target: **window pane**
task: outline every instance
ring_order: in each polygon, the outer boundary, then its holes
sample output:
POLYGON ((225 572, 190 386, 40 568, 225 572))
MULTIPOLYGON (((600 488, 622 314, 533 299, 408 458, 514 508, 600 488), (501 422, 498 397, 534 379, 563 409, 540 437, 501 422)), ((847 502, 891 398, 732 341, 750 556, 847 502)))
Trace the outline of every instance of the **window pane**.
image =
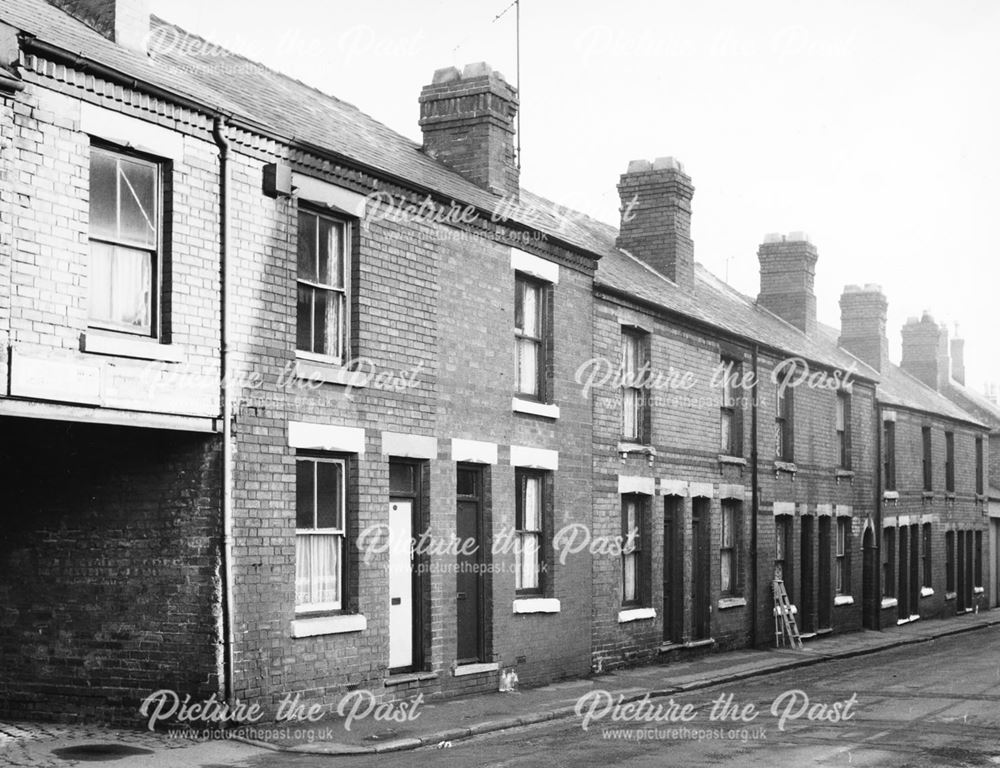
POLYGON ((623 400, 622 423, 622 436, 629 438, 634 438, 638 437, 637 422, 637 408, 638 398, 636 389, 626 389, 622 391, 623 400))
POLYGON ((521 534, 519 538, 520 542, 516 554, 516 589, 537 589, 539 585, 539 543, 538 536, 534 534, 521 534))
POLYGON ((732 507, 727 505, 722 507, 722 514, 721 518, 722 524, 722 547, 731 547, 733 543, 732 537, 733 517, 732 507))
POLYGON ((317 473, 317 528, 327 528, 342 529, 342 521, 341 517, 343 486, 342 479, 342 464, 323 461, 316 463, 317 473))
POLYGON ((732 587, 732 551, 722 551, 720 559, 720 585, 722 592, 729 592, 732 587))
POLYGON ((633 602, 637 600, 637 563, 638 557, 634 554, 627 554, 623 556, 623 602, 633 602))
POLYGON ((119 166, 120 238, 152 248, 157 245, 156 170, 152 165, 119 158, 119 166))
POLYGON ((785 560, 785 547, 786 527, 785 520, 778 521, 776 528, 776 560, 785 560))
POLYGON ((523 514, 523 531, 537 531, 541 529, 541 477, 526 477, 525 481, 523 503, 524 507, 523 514))
POLYGON ((90 300, 90 319, 149 330, 151 326, 152 273, 152 256, 149 252, 91 242, 90 300))
POLYGON ((90 172, 90 235, 112 238, 117 234, 117 163, 114 156, 102 150, 93 149, 91 153, 90 172))
POLYGON ((723 452, 730 452, 732 445, 731 426, 732 416, 730 412, 724 411, 721 414, 721 420, 720 447, 723 452))
POLYGON ((634 383, 634 379, 638 366, 637 361, 638 355, 636 338, 630 334, 623 335, 623 352, 622 369, 624 382, 625 386, 630 386, 634 383))
POLYGON ((340 223, 331 221, 323 218, 319 218, 318 257, 317 281, 339 288, 343 288, 343 261, 344 257, 343 238, 343 227, 340 223))
POLYGON ((475 470, 463 469, 459 469, 457 473, 457 494, 465 496, 478 496, 478 472, 475 470))
POLYGON ((297 266, 299 279, 316 281, 316 236, 317 216, 300 210, 298 218, 298 231, 297 266))
POLYGON ((314 473, 315 461, 296 461, 296 528, 301 529, 314 529, 314 473))
POLYGON ((318 535, 300 535, 296 537, 296 603, 300 606, 309 606, 339 608, 341 604, 340 583, 340 572, 342 537, 336 534, 318 535))
POLYGON ((313 312, 312 299, 315 289, 300 283, 297 292, 297 349, 313 352, 312 337, 313 312))
POLYGON ((524 289, 521 312, 521 324, 520 329, 526 334, 532 336, 539 336, 539 288, 528 283, 524 283, 524 289))
POLYGON ((415 466, 410 464, 394 463, 390 463, 389 474, 389 482, 390 492, 410 494, 415 492, 416 488, 416 477, 415 466))
POLYGON ((843 398, 838 396, 836 406, 836 431, 843 431, 845 423, 845 406, 843 398))
POLYGON ((539 344, 529 339, 518 339, 516 343, 517 359, 517 392, 538 396, 538 366, 539 344))

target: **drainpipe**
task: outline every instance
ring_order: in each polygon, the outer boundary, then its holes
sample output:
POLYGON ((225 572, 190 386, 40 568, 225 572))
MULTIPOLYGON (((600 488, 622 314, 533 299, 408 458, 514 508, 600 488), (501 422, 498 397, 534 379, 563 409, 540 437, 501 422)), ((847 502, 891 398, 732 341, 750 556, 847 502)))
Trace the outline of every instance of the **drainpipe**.
POLYGON ((753 604, 751 612, 751 647, 757 647, 759 601, 758 586, 758 525, 759 503, 758 452, 758 398, 759 394, 758 367, 759 346, 755 343, 752 348, 753 387, 752 391, 753 395, 751 403, 751 435, 752 439, 751 454, 751 487, 752 491, 751 514, 752 518, 750 554, 751 558, 751 593, 753 597, 753 604))
POLYGON ((226 701, 232 702, 234 695, 234 625, 232 555, 233 505, 233 445, 232 426, 233 416, 229 388, 230 374, 229 326, 230 316, 228 301, 228 250, 230 238, 229 183, 229 162, 230 142, 226 135, 227 127, 225 120, 221 115, 216 115, 213 126, 213 137, 219 149, 220 248, 220 391, 223 426, 222 537, 222 586, 223 652, 222 665, 223 691, 226 701))
POLYGON ((882 562, 881 553, 883 533, 883 509, 882 476, 883 450, 882 438, 883 430, 883 420, 882 405, 878 400, 876 387, 874 412, 875 418, 875 444, 876 448, 875 471, 875 521, 876 529, 874 539, 875 547, 873 569, 873 599, 874 627, 877 631, 881 629, 881 605, 882 597, 881 568, 882 562))

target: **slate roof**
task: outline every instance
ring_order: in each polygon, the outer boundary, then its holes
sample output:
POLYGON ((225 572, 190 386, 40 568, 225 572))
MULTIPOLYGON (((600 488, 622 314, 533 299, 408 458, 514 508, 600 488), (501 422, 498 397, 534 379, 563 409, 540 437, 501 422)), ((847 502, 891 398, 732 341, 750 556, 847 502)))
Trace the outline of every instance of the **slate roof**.
MULTIPOLYGON (((206 106, 210 110, 242 118, 299 141, 337 151, 364 166, 436 191, 447 197, 492 212, 501 198, 469 181, 422 151, 419 144, 385 126, 352 105, 205 40, 155 16, 151 18, 152 49, 161 51, 149 56, 116 45, 88 26, 42 0, 2 0, 0 19, 50 44, 206 106), (177 39, 186 43, 171 50, 168 41, 177 39)), ((530 194, 510 211, 510 218, 591 253, 602 253, 608 244, 594 240, 588 227, 574 226, 573 216, 561 215, 558 206, 530 194)), ((414 94, 414 120, 417 115, 417 94, 414 94)))
MULTIPOLYGON (((375 120, 356 107, 214 44, 154 16, 151 20, 151 31, 161 42, 154 56, 148 56, 120 47, 66 13, 41 0, 3 0, 0 19, 42 41, 231 116, 237 116, 298 141, 331 149, 374 171, 400 178, 458 201, 493 211, 500 198, 467 180, 421 150, 420 145, 375 120), (185 48, 176 51, 161 43, 174 39, 186 41, 185 48)), ((837 333, 816 333, 810 337, 738 292, 697 264, 694 293, 683 292, 674 283, 615 246, 617 229, 521 189, 519 205, 512 210, 510 218, 601 258, 595 283, 623 291, 726 332, 755 339, 782 352, 841 369, 855 368, 858 376, 872 380, 881 378, 875 371, 836 344, 837 333)), ((888 401, 970 421, 970 416, 893 365, 879 387, 888 401)))
POLYGON ((946 386, 945 394, 959 405, 989 425, 993 431, 1000 431, 1000 406, 992 402, 984 395, 951 379, 946 386))

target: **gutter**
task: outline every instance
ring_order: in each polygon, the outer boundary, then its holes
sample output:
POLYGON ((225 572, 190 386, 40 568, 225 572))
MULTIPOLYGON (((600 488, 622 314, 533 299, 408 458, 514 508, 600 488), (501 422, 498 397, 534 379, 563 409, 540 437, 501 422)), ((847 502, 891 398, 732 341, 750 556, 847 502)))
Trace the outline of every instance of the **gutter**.
POLYGON ((222 673, 223 691, 226 701, 232 702, 234 695, 234 627, 232 546, 233 534, 233 459, 234 453, 232 427, 233 417, 229 388, 230 374, 230 352, 229 269, 228 254, 230 237, 229 184, 230 169, 229 160, 230 142, 226 134, 228 128, 225 118, 217 114, 213 126, 213 137, 219 149, 220 248, 220 394, 223 425, 222 540, 221 544, 223 591, 222 599, 223 643, 222 673))

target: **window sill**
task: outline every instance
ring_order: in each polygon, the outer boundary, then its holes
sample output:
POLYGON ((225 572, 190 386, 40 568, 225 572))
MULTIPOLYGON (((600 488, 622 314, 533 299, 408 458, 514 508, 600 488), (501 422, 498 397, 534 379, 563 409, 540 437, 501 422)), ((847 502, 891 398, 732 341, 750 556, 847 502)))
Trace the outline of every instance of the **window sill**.
POLYGON ((834 599, 834 605, 837 606, 854 605, 854 600, 853 596, 849 595, 837 595, 834 599))
POLYGON ((922 499, 925 501, 930 501, 934 499, 934 491, 922 491, 922 499))
POLYGON ((291 624, 292 638, 299 638, 333 634, 339 634, 364 631, 367 626, 367 621, 365 616, 361 614, 345 614, 341 615, 306 618, 293 620, 291 624))
POLYGON ((973 588, 973 594, 984 594, 985 591, 983 586, 977 586, 973 588))
POLYGON ((889 490, 883 492, 883 500, 888 501, 899 501, 899 495, 898 491, 887 491, 889 490))
POLYGON ((950 491, 945 493, 945 498, 946 502, 950 502, 950 503, 954 504, 956 500, 956 492, 950 491))
POLYGON ((952 601, 956 599, 957 597, 957 593, 955 592, 946 592, 945 595, 945 600, 948 601, 952 601))
POLYGON ((101 333, 93 330, 89 330, 80 336, 80 350, 85 353, 168 362, 181 362, 182 356, 179 350, 172 345, 160 343, 156 339, 125 334, 101 333))
POLYGON ((349 370, 330 359, 297 351, 295 365, 295 378, 315 383, 327 383, 358 388, 367 387, 367 377, 359 372, 349 370))
POLYGON ((527 414, 555 420, 559 418, 560 414, 560 409, 557 405, 526 400, 518 397, 513 397, 511 407, 513 412, 527 414))
POLYGON ((547 614, 552 614, 559 613, 561 609, 561 605, 559 599, 534 597, 535 598, 516 598, 513 602, 513 614, 532 614, 536 613, 547 614))
POLYGON ((383 680, 383 686, 390 687, 439 679, 437 672, 410 672, 412 673, 391 674, 383 680))
POLYGON ((784 472, 789 473, 794 475, 798 470, 796 465, 794 462, 779 460, 775 460, 774 465, 776 473, 784 472))
POLYGON ((898 606, 898 602, 897 598, 892 597, 888 598, 883 598, 880 607, 883 609, 896 607, 898 606))
POLYGON ((619 624, 642 620, 646 620, 655 618, 656 612, 654 608, 634 608, 630 609, 623 609, 618 612, 618 622, 619 624))
POLYGON ((719 463, 725 465, 732 465, 744 467, 747 466, 747 461, 745 458, 726 454, 719 454, 718 459, 719 463))
POLYGON ((457 677, 494 672, 499 670, 499 665, 496 661, 492 663, 481 663, 467 664, 454 667, 452 671, 453 676, 457 677))
POLYGON ((683 647, 686 649, 696 648, 714 645, 716 641, 712 637, 700 640, 688 641, 683 643, 683 647))
POLYGON ((635 453, 653 456, 657 455, 656 448, 648 444, 624 440, 618 442, 618 453, 623 454, 635 453))
POLYGON ((838 480, 841 479, 854 479, 856 475, 855 471, 848 469, 839 468, 835 472, 835 476, 838 480))
POLYGON ((922 587, 920 592, 921 598, 929 597, 934 595, 935 593, 934 589, 929 587, 922 587))
POLYGON ((719 599, 717 606, 719 610, 724 610, 746 606, 747 602, 744 597, 726 597, 719 599))
POLYGON ((921 618, 919 614, 915 614, 908 617, 909 618, 898 619, 896 623, 898 627, 899 626, 917 621, 921 618))

